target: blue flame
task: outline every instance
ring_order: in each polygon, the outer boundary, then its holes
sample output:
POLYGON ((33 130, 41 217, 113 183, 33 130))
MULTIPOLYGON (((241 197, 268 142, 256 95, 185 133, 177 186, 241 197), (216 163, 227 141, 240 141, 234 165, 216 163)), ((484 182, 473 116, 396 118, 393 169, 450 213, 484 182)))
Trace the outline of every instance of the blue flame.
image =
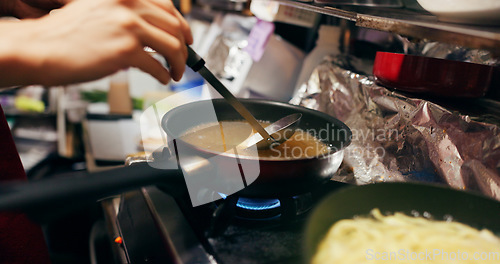
MULTIPOLYGON (((237 207, 248 210, 253 210, 257 211, 262 210, 266 210, 278 208, 281 206, 279 199, 272 199, 250 198, 246 198, 240 197, 237 203, 237 207)), ((220 193, 218 194, 224 199, 226 199, 227 195, 220 193)))
POLYGON ((237 201, 237 206, 243 209, 252 210, 266 210, 278 208, 282 205, 278 199, 255 199, 243 198, 239 198, 238 203, 237 201))

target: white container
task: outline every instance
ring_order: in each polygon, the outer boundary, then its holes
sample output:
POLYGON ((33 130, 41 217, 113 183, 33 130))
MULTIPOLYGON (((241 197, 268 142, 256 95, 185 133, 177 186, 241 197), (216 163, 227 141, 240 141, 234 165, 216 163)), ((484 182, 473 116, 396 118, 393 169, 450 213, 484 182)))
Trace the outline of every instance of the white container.
POLYGON ((131 116, 121 115, 111 115, 89 114, 87 116, 87 131, 92 155, 95 160, 106 161, 125 161, 127 155, 133 154, 138 152, 138 147, 140 139, 140 130, 138 122, 134 120, 131 116))
POLYGON ((340 53, 339 48, 339 40, 341 32, 340 27, 327 25, 321 25, 318 32, 318 38, 316 42, 316 47, 308 54, 304 60, 300 73, 298 76, 295 87, 295 92, 305 83, 308 81, 315 67, 319 65, 324 58, 328 55, 336 55, 340 53))
POLYGON ((500 0, 418 0, 418 3, 426 10, 437 16, 439 20, 449 22, 473 24, 494 25, 500 25, 500 0))

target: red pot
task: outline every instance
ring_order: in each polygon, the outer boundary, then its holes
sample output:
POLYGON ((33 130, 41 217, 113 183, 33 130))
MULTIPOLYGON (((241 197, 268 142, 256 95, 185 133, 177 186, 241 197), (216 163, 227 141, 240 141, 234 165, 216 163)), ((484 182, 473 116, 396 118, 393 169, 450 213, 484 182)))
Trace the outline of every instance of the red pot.
POLYGON ((493 75, 493 67, 486 65, 413 55, 409 55, 385 52, 377 52, 374 64, 373 72, 377 83, 387 87, 406 92, 424 94, 442 97, 456 97, 475 98, 484 96, 488 89, 493 75))

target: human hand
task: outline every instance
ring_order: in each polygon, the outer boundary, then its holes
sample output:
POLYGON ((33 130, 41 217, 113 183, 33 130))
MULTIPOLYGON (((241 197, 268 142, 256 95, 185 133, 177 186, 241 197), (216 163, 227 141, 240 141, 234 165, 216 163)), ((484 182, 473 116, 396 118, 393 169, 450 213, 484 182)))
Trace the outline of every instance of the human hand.
MULTIPOLYGON (((94 80, 111 74, 125 68, 136 67, 151 75, 163 83, 167 83, 170 79, 180 80, 184 71, 187 57, 186 44, 191 44, 193 40, 189 26, 170 0, 75 0, 50 15, 38 19, 10 22, 10 33, 7 37, 19 56, 18 60, 25 64, 31 71, 27 74, 20 65, 10 78, 16 79, 17 73, 17 82, 6 85, 27 84, 39 84, 51 86, 94 80), (147 45, 165 57, 170 67, 169 71, 143 49, 147 45)), ((0 32, 3 35, 1 25, 0 32)))

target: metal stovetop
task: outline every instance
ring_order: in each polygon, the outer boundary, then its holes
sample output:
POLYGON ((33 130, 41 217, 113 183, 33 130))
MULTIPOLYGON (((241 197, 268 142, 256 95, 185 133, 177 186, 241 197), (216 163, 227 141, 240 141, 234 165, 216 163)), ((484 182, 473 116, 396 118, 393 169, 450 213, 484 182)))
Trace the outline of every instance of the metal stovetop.
MULTIPOLYGON (((114 238, 121 237, 123 244, 115 243, 114 252, 119 263, 238 263, 242 264, 259 263, 302 263, 302 238, 308 213, 299 208, 300 213, 291 217, 285 221, 279 217, 263 220, 252 220, 230 217, 222 230, 214 233, 214 213, 218 211, 216 203, 193 208, 187 199, 176 199, 155 187, 147 187, 140 190, 124 194, 110 202, 103 203, 104 207, 107 212, 108 228, 114 238)), ((330 191, 345 185, 338 182, 330 181, 317 190, 312 200, 317 201, 330 191)), ((290 205, 298 208, 302 206, 300 201, 292 200, 290 205)))

